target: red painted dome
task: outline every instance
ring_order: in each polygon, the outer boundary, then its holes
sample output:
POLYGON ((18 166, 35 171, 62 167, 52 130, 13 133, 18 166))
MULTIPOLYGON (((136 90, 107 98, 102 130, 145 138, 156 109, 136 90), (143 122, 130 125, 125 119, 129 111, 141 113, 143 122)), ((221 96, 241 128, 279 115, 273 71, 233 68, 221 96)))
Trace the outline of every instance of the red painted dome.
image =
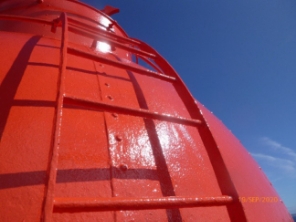
POLYGON ((0 40, 1 48, 0 83, 0 221, 261 221, 293 221, 275 190, 257 164, 239 142, 223 124, 192 96, 178 75, 165 59, 144 42, 129 37, 118 24, 107 15, 115 11, 109 6, 102 12, 78 1, 44 0, 11 0, 0 2, 0 40), (141 66, 144 61, 151 69, 141 66))

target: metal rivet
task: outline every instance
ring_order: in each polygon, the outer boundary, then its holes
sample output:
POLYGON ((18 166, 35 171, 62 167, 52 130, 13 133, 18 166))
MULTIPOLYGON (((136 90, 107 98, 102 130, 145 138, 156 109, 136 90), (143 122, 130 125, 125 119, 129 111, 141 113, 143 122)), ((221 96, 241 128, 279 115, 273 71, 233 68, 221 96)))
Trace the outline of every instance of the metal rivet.
POLYGON ((116 138, 117 141, 122 141, 123 138, 121 136, 117 135, 116 138))
POLYGON ((121 164, 119 167, 121 170, 126 171, 128 168, 129 167, 125 164, 121 164))
POLYGON ((112 113, 112 116, 116 118, 118 117, 118 114, 114 113, 112 113))
POLYGON ((113 97, 109 95, 106 97, 111 100, 113 100, 113 97))

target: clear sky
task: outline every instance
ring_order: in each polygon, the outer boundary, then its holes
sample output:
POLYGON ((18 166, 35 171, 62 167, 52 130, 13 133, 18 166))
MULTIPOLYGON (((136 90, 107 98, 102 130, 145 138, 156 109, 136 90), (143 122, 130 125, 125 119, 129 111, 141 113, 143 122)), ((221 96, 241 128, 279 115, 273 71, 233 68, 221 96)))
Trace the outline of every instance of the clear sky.
POLYGON ((169 0, 84 0, 84 2, 101 9, 107 4, 120 8, 121 12, 113 17, 124 29, 131 36, 145 41, 158 51, 176 70, 185 82, 196 99, 202 103, 224 122, 227 127, 231 130, 258 162, 284 201, 291 213, 296 213, 296 79, 296 0, 290 0, 169 0))

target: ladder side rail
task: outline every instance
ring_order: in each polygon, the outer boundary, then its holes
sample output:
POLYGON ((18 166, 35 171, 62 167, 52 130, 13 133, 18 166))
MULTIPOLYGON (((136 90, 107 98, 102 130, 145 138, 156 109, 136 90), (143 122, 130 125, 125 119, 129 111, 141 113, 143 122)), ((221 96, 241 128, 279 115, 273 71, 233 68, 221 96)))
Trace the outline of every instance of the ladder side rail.
POLYGON ((48 182, 46 194, 45 199, 43 220, 46 222, 50 222, 52 218, 53 209, 54 201, 54 191, 56 182, 58 162, 58 156, 60 144, 60 138, 63 110, 62 112, 63 105, 64 83, 65 74, 67 61, 67 51, 68 31, 67 16, 65 12, 63 12, 59 19, 62 24, 62 34, 60 52, 60 57, 59 78, 58 83, 59 87, 57 97, 57 102, 55 118, 55 123, 53 135, 53 144, 51 160, 49 165, 48 182))
POLYGON ((234 185, 230 175, 223 159, 217 143, 205 118, 197 104, 194 98, 184 83, 177 73, 169 63, 155 50, 147 44, 139 40, 135 40, 141 42, 140 49, 150 52, 156 55, 155 63, 164 70, 164 72, 168 73, 176 79, 173 85, 188 111, 192 119, 197 119, 201 120, 202 126, 197 128, 203 142, 211 163, 213 167, 214 172, 217 179, 218 185, 221 191, 222 195, 231 195, 234 199, 234 204, 227 206, 228 213, 231 221, 236 221, 238 220, 243 222, 247 221, 245 213, 242 204, 239 200, 238 193, 234 185), (238 214, 240 218, 236 218, 238 214))

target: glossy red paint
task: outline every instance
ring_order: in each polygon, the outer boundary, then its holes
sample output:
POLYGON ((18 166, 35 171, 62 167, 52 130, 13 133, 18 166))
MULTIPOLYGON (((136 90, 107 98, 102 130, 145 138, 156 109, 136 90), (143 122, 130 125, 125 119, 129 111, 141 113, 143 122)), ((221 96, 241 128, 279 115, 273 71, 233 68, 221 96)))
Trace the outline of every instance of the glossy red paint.
POLYGON ((139 40, 129 38, 119 25, 107 15, 117 12, 116 8, 106 7, 104 13, 81 2, 72 0, 27 0, 11 0, 0 2, 0 42, 1 46, 0 85, 0 221, 277 221, 293 221, 286 208, 258 165, 237 140, 214 115, 194 99, 174 69, 152 48, 139 40), (137 64, 139 57, 155 70, 149 70, 137 64), (271 197, 278 201, 264 202, 259 198, 271 197))

